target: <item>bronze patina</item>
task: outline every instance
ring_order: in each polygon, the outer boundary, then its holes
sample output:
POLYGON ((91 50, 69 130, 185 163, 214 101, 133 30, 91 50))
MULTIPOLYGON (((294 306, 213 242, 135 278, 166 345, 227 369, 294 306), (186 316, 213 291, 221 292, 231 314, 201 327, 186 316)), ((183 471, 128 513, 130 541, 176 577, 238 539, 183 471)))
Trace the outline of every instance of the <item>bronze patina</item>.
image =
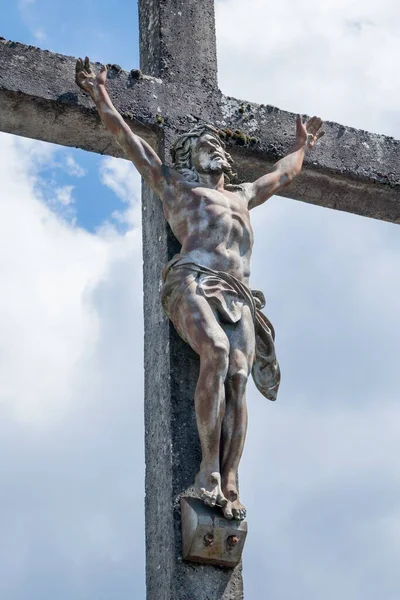
POLYGON ((299 114, 297 118, 295 141, 292 152, 276 163, 271 171, 252 183, 232 185, 232 161, 216 128, 210 125, 200 125, 180 137, 172 147, 173 168, 165 165, 151 147, 132 131, 112 104, 106 89, 107 71, 104 67, 95 75, 87 58, 76 62, 76 82, 93 99, 104 125, 114 136, 145 181, 162 201, 165 217, 181 246, 181 251, 164 267, 162 297, 163 307, 179 334, 200 357, 200 371, 194 399, 198 431, 203 459, 194 485, 200 497, 208 506, 221 506, 225 518, 243 520, 247 511, 238 496, 237 472, 244 445, 247 427, 246 384, 251 372, 259 390, 269 399, 275 400, 279 384, 279 367, 275 355, 273 326, 261 311, 264 304, 263 293, 249 289, 250 264, 253 242, 250 211, 287 186, 301 170, 305 154, 323 134, 321 118, 313 117, 304 124, 299 114))

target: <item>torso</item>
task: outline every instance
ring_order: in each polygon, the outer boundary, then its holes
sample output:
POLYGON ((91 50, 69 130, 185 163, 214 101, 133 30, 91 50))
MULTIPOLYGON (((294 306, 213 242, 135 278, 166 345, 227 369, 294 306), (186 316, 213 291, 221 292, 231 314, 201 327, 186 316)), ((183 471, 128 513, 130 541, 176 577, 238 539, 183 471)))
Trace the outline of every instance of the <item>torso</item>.
POLYGON ((229 191, 225 189, 220 191, 195 184, 182 182, 174 186, 174 193, 170 192, 163 200, 165 216, 174 234, 182 246, 181 253, 190 256, 196 263, 213 269, 228 272, 247 284, 250 273, 250 260, 253 243, 253 232, 251 226, 247 200, 244 193, 229 191))

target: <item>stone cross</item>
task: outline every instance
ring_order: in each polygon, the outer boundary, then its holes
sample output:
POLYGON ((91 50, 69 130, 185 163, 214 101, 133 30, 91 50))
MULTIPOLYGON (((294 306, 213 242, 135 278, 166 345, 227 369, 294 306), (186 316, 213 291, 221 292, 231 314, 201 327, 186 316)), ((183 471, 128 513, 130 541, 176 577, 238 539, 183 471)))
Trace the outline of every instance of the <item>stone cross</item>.
MULTIPOLYGON (((228 569, 182 562, 179 501, 180 495, 192 482, 200 460, 200 448, 192 442, 197 439, 193 402, 194 388, 198 371, 198 358, 177 335, 163 313, 159 298, 160 270, 179 248, 162 214, 162 207, 148 187, 143 186, 143 242, 144 264, 146 495, 147 596, 149 600, 238 600, 243 598, 242 568, 228 569)), ((214 13, 214 0, 139 0, 141 71, 123 72, 116 64, 110 68, 108 86, 112 100, 131 128, 150 143, 167 162, 172 138, 188 130, 199 120, 212 123, 224 131, 241 180, 254 181, 289 150, 295 116, 268 105, 260 105, 224 96, 218 89, 214 13)), ((75 59, 0 38, 0 130, 10 133, 114 156, 121 156, 122 152, 102 126, 90 100, 77 89, 74 80, 75 59)), ((325 121, 326 136, 317 153, 306 157, 302 173, 283 195, 296 199, 395 223, 400 222, 400 141, 325 121)))

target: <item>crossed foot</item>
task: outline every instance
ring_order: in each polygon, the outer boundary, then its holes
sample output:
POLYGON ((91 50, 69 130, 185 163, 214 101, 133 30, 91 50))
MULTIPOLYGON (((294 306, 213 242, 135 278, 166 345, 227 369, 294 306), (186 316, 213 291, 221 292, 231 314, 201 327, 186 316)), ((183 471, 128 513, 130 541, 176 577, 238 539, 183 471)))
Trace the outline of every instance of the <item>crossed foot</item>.
POLYGON ((220 506, 226 519, 244 520, 246 516, 246 510, 239 500, 236 482, 236 477, 228 477, 222 486, 220 473, 216 471, 202 470, 202 468, 196 476, 195 485, 202 501, 207 505, 212 507, 216 506, 220 506))
POLYGON ((240 520, 244 520, 246 516, 246 509, 244 505, 239 501, 238 491, 236 483, 236 474, 229 476, 226 479, 224 478, 222 487, 224 492, 224 494, 228 501, 226 505, 223 510, 225 518, 230 519, 240 520))

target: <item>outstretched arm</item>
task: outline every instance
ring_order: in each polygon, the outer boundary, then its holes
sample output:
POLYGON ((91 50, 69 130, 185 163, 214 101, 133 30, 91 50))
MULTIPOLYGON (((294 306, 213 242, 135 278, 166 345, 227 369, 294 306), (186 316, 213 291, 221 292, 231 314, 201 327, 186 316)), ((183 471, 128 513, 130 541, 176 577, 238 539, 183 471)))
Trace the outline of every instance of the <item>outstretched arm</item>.
POLYGON ((306 150, 314 146, 318 139, 325 133, 320 130, 323 121, 317 117, 313 117, 306 122, 308 123, 303 123, 300 115, 298 115, 297 120, 295 145, 293 151, 275 164, 271 172, 263 176, 250 185, 249 196, 249 209, 253 208, 263 203, 269 198, 280 191, 290 183, 296 175, 300 174, 306 150))
MULTIPOLYGON (((96 75, 92 70, 88 57, 83 61, 79 58, 76 64, 76 84, 90 95, 96 106, 103 124, 113 135, 118 143, 135 166, 148 185, 162 198, 167 182, 163 173, 167 167, 163 168, 162 161, 148 143, 138 136, 134 134, 113 105, 106 89, 107 68, 102 66, 100 73, 96 75)), ((167 180, 171 181, 172 172, 167 180)))

